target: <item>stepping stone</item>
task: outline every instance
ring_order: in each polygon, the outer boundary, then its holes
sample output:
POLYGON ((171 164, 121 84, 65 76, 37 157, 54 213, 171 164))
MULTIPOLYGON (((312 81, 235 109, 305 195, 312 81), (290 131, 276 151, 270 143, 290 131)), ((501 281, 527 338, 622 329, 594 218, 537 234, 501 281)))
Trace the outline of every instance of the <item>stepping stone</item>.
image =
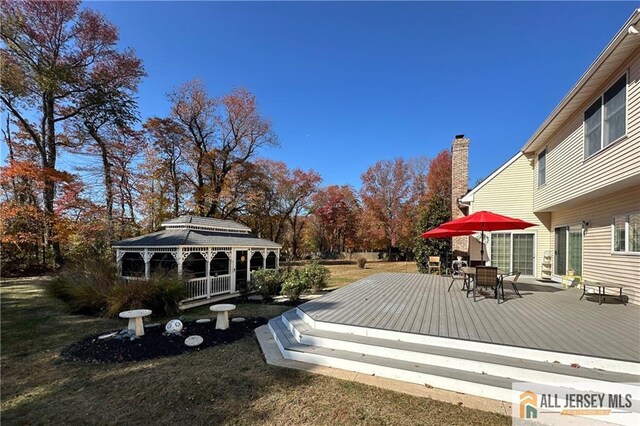
POLYGON ((203 339, 201 336, 197 335, 194 335, 187 337, 184 342, 185 344, 186 345, 190 347, 194 347, 199 345, 203 343, 203 339))
POLYGON ((250 295, 252 296, 248 296, 248 300, 253 301, 262 301, 263 299, 264 298, 260 295, 250 295))
POLYGON ((238 318, 233 318, 232 317, 231 322, 235 323, 239 323, 247 321, 246 320, 246 319, 242 317, 236 317, 238 318))
POLYGON ((105 334, 98 337, 99 341, 100 340, 108 339, 114 337, 119 333, 117 332, 113 332, 111 333, 105 334))
POLYGON ((200 319, 196 320, 196 323, 200 324, 204 323, 208 323, 212 321, 211 319, 206 318, 204 319, 200 319))

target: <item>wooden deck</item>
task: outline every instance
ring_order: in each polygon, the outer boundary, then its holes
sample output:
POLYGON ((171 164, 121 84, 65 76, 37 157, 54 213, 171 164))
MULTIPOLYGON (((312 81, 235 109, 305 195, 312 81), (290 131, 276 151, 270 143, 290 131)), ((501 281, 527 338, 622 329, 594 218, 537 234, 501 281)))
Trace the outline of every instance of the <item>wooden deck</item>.
POLYGON ((630 304, 625 306, 611 298, 599 306, 596 297, 579 300, 583 290, 560 288, 556 285, 538 283, 532 280, 518 285, 522 298, 517 298, 509 286, 505 287, 506 302, 498 304, 492 296, 487 299, 480 297, 476 303, 461 290, 458 282, 447 292, 450 279, 433 275, 395 273, 374 275, 332 292, 318 299, 304 303, 298 307, 316 321, 412 333, 577 354, 629 361, 640 362, 640 306, 630 304))

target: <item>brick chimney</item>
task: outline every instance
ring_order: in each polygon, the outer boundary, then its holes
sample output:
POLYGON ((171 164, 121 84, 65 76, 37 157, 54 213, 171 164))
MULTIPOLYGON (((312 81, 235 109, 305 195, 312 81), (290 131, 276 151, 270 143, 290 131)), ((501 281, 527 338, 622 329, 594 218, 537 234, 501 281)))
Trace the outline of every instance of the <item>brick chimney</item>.
MULTIPOLYGON (((451 201, 452 221, 465 215, 467 209, 462 210, 459 206, 458 199, 464 196, 468 191, 468 151, 470 140, 463 135, 456 135, 452 143, 452 199, 451 201)), ((456 237, 452 238, 452 248, 453 256, 459 256, 468 257, 468 237, 463 237, 456 237)))

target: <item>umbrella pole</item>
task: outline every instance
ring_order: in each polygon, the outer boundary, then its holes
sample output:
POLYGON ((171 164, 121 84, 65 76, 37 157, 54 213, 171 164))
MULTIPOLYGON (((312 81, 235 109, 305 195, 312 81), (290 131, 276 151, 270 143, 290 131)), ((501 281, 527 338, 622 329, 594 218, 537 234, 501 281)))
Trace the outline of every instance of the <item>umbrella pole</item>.
POLYGON ((482 230, 481 233, 481 263, 484 263, 484 230, 482 230))

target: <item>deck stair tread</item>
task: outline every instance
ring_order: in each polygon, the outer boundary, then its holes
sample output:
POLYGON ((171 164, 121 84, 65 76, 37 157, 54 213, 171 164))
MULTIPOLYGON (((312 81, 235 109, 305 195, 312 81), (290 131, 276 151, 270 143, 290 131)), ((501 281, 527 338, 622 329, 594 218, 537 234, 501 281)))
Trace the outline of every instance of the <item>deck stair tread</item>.
MULTIPOLYGON (((513 367, 586 379, 619 383, 635 383, 640 382, 640 375, 628 374, 581 367, 577 368, 563 364, 529 360, 483 352, 414 343, 338 332, 315 329, 301 319, 294 310, 286 311, 283 315, 290 324, 303 336, 307 336, 365 345, 439 356, 513 367)), ((293 339, 296 344, 292 347, 307 346, 297 342, 287 329, 287 339, 293 339)))
POLYGON ((306 353, 374 365, 382 366, 390 368, 446 378, 510 390, 512 385, 512 380, 505 378, 483 374, 417 363, 346 351, 305 345, 297 342, 286 327, 279 318, 269 320, 269 325, 276 335, 277 340, 282 344, 285 350, 306 353))

